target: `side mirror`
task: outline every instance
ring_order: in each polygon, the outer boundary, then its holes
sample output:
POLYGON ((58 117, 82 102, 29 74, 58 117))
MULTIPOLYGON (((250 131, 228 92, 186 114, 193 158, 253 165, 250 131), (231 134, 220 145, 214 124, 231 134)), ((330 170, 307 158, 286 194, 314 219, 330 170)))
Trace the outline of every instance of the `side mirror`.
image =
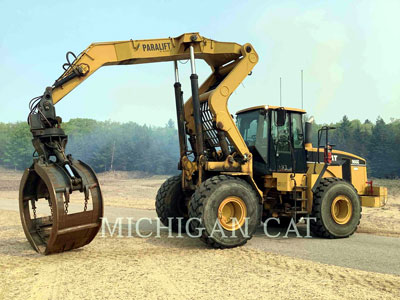
POLYGON ((281 108, 277 110, 277 117, 276 124, 278 127, 283 126, 285 125, 286 121, 286 113, 285 109, 281 108))

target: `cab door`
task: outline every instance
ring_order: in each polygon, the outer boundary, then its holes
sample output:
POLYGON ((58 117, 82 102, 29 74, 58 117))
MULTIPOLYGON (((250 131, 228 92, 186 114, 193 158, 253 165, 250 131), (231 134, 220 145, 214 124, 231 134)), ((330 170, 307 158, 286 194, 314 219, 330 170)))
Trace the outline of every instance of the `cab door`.
POLYGON ((294 112, 290 112, 291 128, 291 139, 293 147, 294 157, 294 162, 295 164, 294 169, 296 173, 305 173, 307 169, 306 160, 306 154, 304 142, 304 134, 303 129, 302 114, 294 112))
POLYGON ((281 126, 277 126, 277 110, 270 111, 270 126, 271 130, 270 135, 270 155, 269 157, 270 161, 269 165, 272 171, 283 172, 289 172, 306 173, 306 154, 304 146, 304 136, 302 124, 302 115, 299 113, 286 111, 285 123, 281 126))

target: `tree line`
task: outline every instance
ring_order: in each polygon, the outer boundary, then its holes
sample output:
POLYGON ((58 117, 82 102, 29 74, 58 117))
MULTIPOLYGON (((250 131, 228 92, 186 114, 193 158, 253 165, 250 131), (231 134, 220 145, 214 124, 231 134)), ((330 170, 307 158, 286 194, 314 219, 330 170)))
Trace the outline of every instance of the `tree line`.
MULTIPOLYGON (((379 116, 375 123, 372 122, 367 119, 363 123, 358 120, 354 120, 350 121, 345 115, 340 122, 329 124, 323 124, 337 128, 329 131, 329 142, 334 145, 334 149, 345 151, 362 157, 367 160, 367 164, 368 176, 380 178, 396 178, 400 176, 400 119, 392 119, 388 124, 379 116)), ((323 125, 313 124, 313 145, 317 147, 317 132, 323 125)), ((323 145, 325 145, 325 140, 323 139, 323 145)))
MULTIPOLYGON (((123 123, 79 118, 63 123, 63 128, 68 136, 68 142, 66 152, 87 163, 98 172, 113 170, 140 171, 152 174, 173 174, 177 172, 177 165, 179 158, 179 149, 177 133, 174 122, 170 120, 164 127, 157 127, 137 124, 133 122, 123 123)), ((392 120, 388 123, 379 117, 375 123, 368 120, 362 123, 358 120, 349 120, 345 115, 340 122, 327 125, 337 127, 329 133, 331 144, 335 144, 334 148, 352 153, 367 159, 369 177, 400 177, 400 119, 392 120)), ((31 141, 32 137, 28 126, 24 121, 15 123, 0 123, 0 166, 20 170, 32 165, 32 155, 34 150, 31 141)), ((317 146, 317 131, 323 124, 313 124, 313 145, 317 146)))
MULTIPOLYGON (((164 127, 156 127, 138 124, 133 122, 123 123, 108 121, 100 121, 78 118, 63 123, 62 127, 68 136, 68 141, 66 149, 67 154, 71 153, 74 158, 81 160, 88 164, 97 172, 101 172, 113 170, 134 171, 140 171, 151 174, 172 174, 177 172, 177 166, 179 158, 179 149, 177 131, 171 119, 164 127)), ((32 136, 27 123, 23 122, 0 124, 0 165, 9 168, 20 170, 24 169, 32 164, 32 157, 34 150, 31 142, 32 136)))

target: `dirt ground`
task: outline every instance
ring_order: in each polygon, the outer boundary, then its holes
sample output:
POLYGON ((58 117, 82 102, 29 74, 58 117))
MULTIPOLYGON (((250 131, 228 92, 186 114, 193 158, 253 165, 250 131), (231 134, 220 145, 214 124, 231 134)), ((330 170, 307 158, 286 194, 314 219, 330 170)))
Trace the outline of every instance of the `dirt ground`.
MULTIPOLYGON (((89 245, 81 249, 57 255, 42 256, 35 253, 26 240, 21 227, 18 212, 0 211, 0 299, 171 299, 214 299, 231 298, 262 299, 281 298, 300 299, 304 298, 349 299, 389 299, 400 298, 400 276, 376 273, 318 263, 243 247, 224 250, 209 249, 198 243, 197 239, 164 237, 143 239, 136 237, 112 238, 99 236, 89 245)), ((139 179, 135 173, 118 173, 99 174, 106 205, 150 209, 154 209, 154 199, 158 188, 165 178, 161 176, 139 179)), ((383 181, 389 188, 390 198, 386 207, 379 209, 364 209, 359 232, 363 232, 400 237, 400 184, 395 181, 383 181)), ((18 188, 21 172, 3 171, 0 175, 0 199, 14 201, 18 199, 18 188)))
MULTIPOLYGON (((104 204, 108 206, 128 207, 153 210, 155 207, 155 199, 159 186, 169 177, 165 176, 153 176, 143 178, 143 174, 132 172, 108 172, 98 174, 101 185, 104 199, 104 204)), ((358 232, 365 233, 369 233, 386 236, 400 237, 400 180, 389 180, 375 179, 374 184, 388 187, 389 191, 388 201, 385 207, 379 208, 369 208, 363 207, 363 212, 361 221, 358 232)), ((18 188, 22 173, 0 169, 0 199, 7 199, 12 201, 18 199, 18 188)), ((71 197, 71 202, 82 203, 81 194, 76 194, 71 197)))

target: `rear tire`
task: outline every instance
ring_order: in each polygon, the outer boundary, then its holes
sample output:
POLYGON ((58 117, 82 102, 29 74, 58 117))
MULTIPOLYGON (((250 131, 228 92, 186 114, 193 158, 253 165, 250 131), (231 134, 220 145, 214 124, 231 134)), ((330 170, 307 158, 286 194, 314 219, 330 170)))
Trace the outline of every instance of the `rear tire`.
POLYGON ((261 211, 258 197, 253 188, 243 179, 223 175, 219 175, 211 178, 205 181, 197 188, 190 201, 189 206, 189 217, 193 218, 190 224, 193 235, 201 235, 200 238, 203 242, 215 248, 230 248, 240 246, 246 243, 252 236, 260 222, 261 218, 261 211), (238 221, 236 230, 232 231, 232 223, 229 223, 233 214, 238 221), (247 218, 243 222, 243 218, 247 218), (225 229, 230 227, 230 230, 225 229), (246 229, 247 224, 247 233, 246 229))
POLYGON ((360 222, 361 216, 361 205, 359 197, 356 191, 352 185, 338 178, 324 178, 321 181, 314 195, 312 214, 311 217, 315 217, 317 221, 311 221, 311 230, 314 236, 329 238, 341 238, 348 237, 355 232, 360 222))
POLYGON ((179 228, 179 220, 176 218, 183 218, 181 221, 181 228, 180 232, 184 233, 185 231, 187 220, 187 209, 185 201, 185 195, 182 190, 181 181, 181 175, 180 175, 169 178, 162 184, 157 193, 155 205, 157 214, 162 223, 167 227, 169 223, 169 218, 172 218, 171 222, 172 232, 178 232, 179 228))

